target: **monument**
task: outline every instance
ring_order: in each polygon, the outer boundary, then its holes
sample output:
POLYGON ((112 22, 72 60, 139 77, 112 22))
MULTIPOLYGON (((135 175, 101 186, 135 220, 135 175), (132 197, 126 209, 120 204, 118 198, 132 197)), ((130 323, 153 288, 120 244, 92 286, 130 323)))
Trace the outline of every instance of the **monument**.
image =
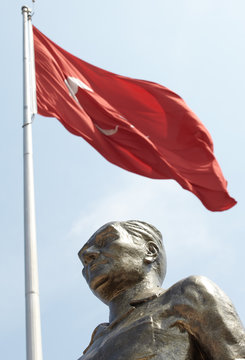
POLYGON ((140 221, 128 221, 124 222, 112 222, 105 225, 95 232, 78 254, 84 266, 83 274, 92 292, 110 308, 109 322, 100 324, 94 331, 90 343, 79 360, 230 360, 238 360, 245 359, 245 332, 240 320, 230 300, 213 282, 202 276, 191 276, 178 282, 167 290, 160 288, 166 274, 166 257, 161 234, 154 226, 140 221))

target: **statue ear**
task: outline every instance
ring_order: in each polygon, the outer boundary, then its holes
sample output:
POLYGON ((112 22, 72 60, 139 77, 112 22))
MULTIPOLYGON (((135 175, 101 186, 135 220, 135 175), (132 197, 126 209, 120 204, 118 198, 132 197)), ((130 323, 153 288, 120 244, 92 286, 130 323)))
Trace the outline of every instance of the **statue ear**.
POLYGON ((155 242, 151 241, 150 241, 146 243, 147 247, 147 250, 144 261, 147 263, 153 263, 156 259, 157 258, 159 253, 159 249, 155 242))

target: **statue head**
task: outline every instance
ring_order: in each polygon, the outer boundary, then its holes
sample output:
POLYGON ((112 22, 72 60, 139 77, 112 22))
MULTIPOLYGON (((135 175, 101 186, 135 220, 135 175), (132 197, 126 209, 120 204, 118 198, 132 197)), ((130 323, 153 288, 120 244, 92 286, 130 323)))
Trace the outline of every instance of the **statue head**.
POLYGON ((104 302, 108 303, 120 293, 139 284, 146 279, 154 279, 154 283, 161 285, 164 279, 166 271, 166 256, 162 241, 162 235, 155 227, 147 223, 134 220, 122 222, 111 222, 104 225, 94 233, 79 252, 78 255, 84 266, 83 271, 83 275, 93 293, 104 302))

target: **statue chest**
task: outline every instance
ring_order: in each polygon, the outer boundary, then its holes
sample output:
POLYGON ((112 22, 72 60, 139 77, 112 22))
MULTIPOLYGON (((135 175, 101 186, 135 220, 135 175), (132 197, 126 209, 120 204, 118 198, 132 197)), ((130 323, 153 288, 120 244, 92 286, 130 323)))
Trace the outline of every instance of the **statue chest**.
POLYGON ((173 313, 170 309, 166 308, 165 311, 161 306, 161 311, 153 304, 146 304, 133 309, 131 313, 126 316, 122 320, 110 325, 102 324, 97 328, 91 344, 83 356, 78 360, 146 360, 150 359, 155 360, 198 360, 199 356, 196 352, 189 334, 186 330, 178 325, 179 320, 178 315, 173 313))

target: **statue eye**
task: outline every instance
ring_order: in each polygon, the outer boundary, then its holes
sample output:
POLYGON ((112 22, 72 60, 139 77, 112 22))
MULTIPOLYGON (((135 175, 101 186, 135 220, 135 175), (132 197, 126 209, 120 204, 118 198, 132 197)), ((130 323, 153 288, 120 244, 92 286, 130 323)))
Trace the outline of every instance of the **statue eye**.
POLYGON ((100 234, 101 235, 97 236, 95 242, 97 247, 102 248, 108 245, 115 240, 118 239, 118 234, 117 234, 113 232, 106 232, 108 233, 100 234))
POLYGON ((108 235, 107 240, 109 242, 111 242, 117 239, 117 236, 114 234, 113 234, 109 236, 108 235))
POLYGON ((105 236, 107 237, 102 238, 97 241, 97 246, 102 247, 104 247, 111 243, 113 241, 117 239, 116 235, 112 234, 110 235, 105 236))
POLYGON ((103 247, 105 243, 105 239, 101 238, 97 238, 99 239, 96 239, 96 246, 101 247, 103 247))
POLYGON ((97 245, 100 247, 103 247, 105 243, 104 240, 101 239, 98 243, 97 245))

